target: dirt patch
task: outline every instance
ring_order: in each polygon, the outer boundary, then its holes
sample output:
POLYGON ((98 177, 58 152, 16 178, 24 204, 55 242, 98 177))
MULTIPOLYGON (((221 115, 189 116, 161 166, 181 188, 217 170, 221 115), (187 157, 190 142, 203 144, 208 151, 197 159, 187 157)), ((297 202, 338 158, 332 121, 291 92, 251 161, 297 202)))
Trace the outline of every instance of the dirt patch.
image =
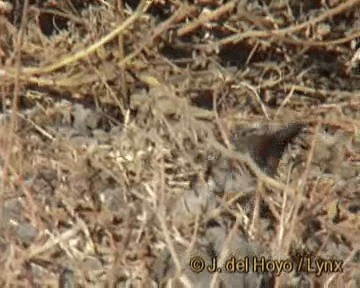
POLYGON ((193 287, 360 287, 360 281, 360 89, 359 74, 360 1, 139 1, 70 1, 0 1, 0 88, 2 109, 0 128, 1 197, 0 282, 2 286, 61 287, 85 286, 108 287, 167 285, 193 287))

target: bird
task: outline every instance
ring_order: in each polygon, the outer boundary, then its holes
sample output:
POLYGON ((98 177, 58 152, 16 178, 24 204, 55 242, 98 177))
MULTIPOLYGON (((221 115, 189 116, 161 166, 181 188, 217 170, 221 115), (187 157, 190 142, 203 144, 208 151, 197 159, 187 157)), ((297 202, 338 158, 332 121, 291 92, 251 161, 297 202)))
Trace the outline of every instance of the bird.
MULTIPOLYGON (((217 206, 217 195, 228 194, 238 191, 247 194, 251 194, 256 191, 257 183, 257 179, 246 169, 241 165, 237 165, 236 161, 223 155, 219 155, 208 160, 206 170, 205 181, 201 181, 201 178, 195 176, 192 181, 190 189, 185 192, 179 200, 175 202, 176 207, 172 211, 177 214, 176 218, 183 220, 188 216, 191 218, 198 214, 203 214, 212 210, 217 206)), ((281 158, 288 144, 300 133, 304 126, 303 124, 295 123, 291 123, 275 130, 266 125, 258 128, 240 127, 236 128, 230 139, 236 151, 240 153, 248 153, 261 170, 269 176, 275 177, 279 164, 281 158)))
POLYGON ((289 143, 302 131, 304 125, 299 123, 291 123, 280 128, 275 131, 271 131, 267 125, 261 128, 238 129, 232 136, 231 139, 236 151, 244 153, 248 153, 261 170, 265 172, 269 176, 274 176, 277 171, 279 163, 284 152, 289 143))

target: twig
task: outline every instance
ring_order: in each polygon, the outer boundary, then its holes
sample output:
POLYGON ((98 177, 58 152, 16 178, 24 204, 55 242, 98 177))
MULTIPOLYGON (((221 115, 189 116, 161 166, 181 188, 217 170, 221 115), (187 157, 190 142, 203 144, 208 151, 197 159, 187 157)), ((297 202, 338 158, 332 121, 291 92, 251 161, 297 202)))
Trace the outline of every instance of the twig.
POLYGON ((237 1, 233 1, 221 6, 217 9, 206 14, 207 15, 202 15, 197 19, 194 21, 189 23, 177 30, 177 35, 181 37, 191 32, 196 29, 201 25, 212 20, 218 19, 219 17, 228 12, 232 11, 235 7, 237 1))
MULTIPOLYGON (((161 168, 160 185, 160 191, 159 208, 156 214, 160 224, 161 229, 164 235, 166 244, 167 244, 169 250, 176 267, 177 273, 177 274, 181 274, 182 269, 178 254, 176 252, 175 248, 171 239, 169 231, 165 221, 166 216, 165 213, 165 198, 164 200, 165 193, 164 188, 165 190, 165 179, 163 161, 162 162, 161 168)), ((188 279, 186 275, 181 275, 179 278, 183 283, 187 287, 192 287, 190 280, 188 279)))
MULTIPOLYGON (((28 67, 23 69, 23 73, 27 75, 40 74, 44 74, 52 72, 67 65, 89 56, 91 54, 95 53, 97 49, 105 44, 110 41, 121 33, 124 33, 126 29, 132 24, 150 7, 151 1, 147 1, 143 0, 138 6, 137 10, 128 18, 115 29, 95 43, 87 48, 69 56, 67 56, 63 59, 47 66, 43 67, 28 67)), ((6 73, 11 76, 14 73, 10 70, 6 73)))
POLYGON ((167 30, 171 28, 172 24, 179 22, 195 9, 195 7, 187 7, 182 6, 176 13, 157 27, 149 38, 144 41, 136 50, 117 63, 118 67, 122 67, 132 59, 138 55, 146 46, 153 42, 156 38, 167 30))
POLYGON ((293 95, 293 94, 295 90, 295 89, 293 86, 290 91, 287 96, 286 96, 284 100, 279 107, 276 112, 275 115, 276 116, 280 115, 281 112, 283 108, 290 100, 293 95))
MULTIPOLYGON (((235 236, 236 231, 238 231, 238 226, 240 223, 240 216, 238 213, 234 224, 227 237, 226 238, 222 247, 222 250, 219 256, 219 260, 218 261, 219 265, 222 266, 225 260, 229 253, 228 248, 228 247, 232 240, 235 236)), ((216 271, 213 276, 211 280, 210 287, 212 288, 217 287, 216 284, 218 276, 219 278, 219 273, 220 272, 216 271)))
POLYGON ((222 123, 219 117, 217 110, 217 96, 218 92, 216 91, 214 92, 213 101, 213 109, 215 117, 216 122, 218 126, 220 133, 224 142, 229 149, 231 146, 229 139, 222 123))
MULTIPOLYGON (((18 106, 20 90, 20 76, 22 71, 21 54, 21 50, 23 42, 24 31, 26 27, 27 21, 27 16, 29 1, 25 0, 23 8, 23 14, 20 29, 16 39, 15 50, 15 68, 14 75, 15 81, 13 98, 12 107, 12 111, 10 125, 10 129, 6 145, 8 147, 13 147, 15 136, 15 132, 17 128, 18 122, 18 112, 19 108, 18 106)), ((5 187, 5 181, 7 180, 7 176, 9 172, 9 167, 11 170, 11 161, 13 154, 12 149, 8 149, 4 162, 4 166, 3 170, 4 176, 2 177, 0 191, 0 211, 2 214, 3 198, 5 187)))
POLYGON ((247 88, 253 92, 255 96, 256 102, 260 105, 261 109, 263 112, 266 118, 269 119, 269 115, 268 114, 265 106, 260 97, 260 96, 256 90, 253 86, 249 84, 244 81, 243 81, 238 84, 247 88))
POLYGON ((317 17, 303 23, 285 28, 277 30, 276 29, 268 31, 248 31, 230 36, 223 39, 217 42, 216 45, 220 46, 225 45, 232 43, 236 43, 244 39, 249 38, 263 38, 284 36, 288 34, 296 32, 325 20, 326 19, 334 16, 343 12, 360 4, 360 0, 350 0, 336 7, 325 12, 317 17))
POLYGON ((252 220, 249 229, 249 234, 256 235, 257 235, 257 231, 255 228, 256 224, 257 225, 259 221, 260 212, 259 214, 260 209, 262 194, 263 187, 263 183, 260 181, 257 188, 255 198, 255 204, 253 210, 252 220))
POLYGON ((298 187, 301 187, 300 191, 302 188, 307 179, 311 163, 312 159, 313 159, 316 142, 317 135, 321 126, 321 121, 319 121, 315 129, 311 143, 311 147, 309 153, 306 163, 305 169, 302 176, 300 178, 299 182, 298 187))
POLYGON ((313 98, 323 99, 327 96, 347 97, 350 99, 354 99, 360 96, 360 91, 348 92, 350 91, 332 90, 318 89, 300 85, 286 84, 282 87, 287 90, 293 90, 297 92, 307 93, 307 97, 309 93, 313 98))

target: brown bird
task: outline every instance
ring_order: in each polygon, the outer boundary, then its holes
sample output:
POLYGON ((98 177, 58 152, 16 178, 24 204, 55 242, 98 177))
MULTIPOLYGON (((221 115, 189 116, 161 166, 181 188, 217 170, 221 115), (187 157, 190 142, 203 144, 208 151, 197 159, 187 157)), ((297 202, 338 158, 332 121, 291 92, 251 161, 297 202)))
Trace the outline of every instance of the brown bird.
POLYGON ((237 151, 244 152, 248 152, 252 158, 263 171, 270 176, 273 176, 276 172, 281 158, 288 144, 301 132, 303 125, 298 123, 292 123, 273 132, 269 131, 269 129, 240 129, 232 136, 232 141, 237 151))
MULTIPOLYGON (((216 207, 217 199, 215 195, 225 193, 240 191, 246 193, 251 193, 256 190, 256 180, 247 169, 243 169, 230 159, 219 155, 220 156, 208 161, 206 175, 205 183, 196 176, 192 180, 190 189, 184 193, 183 197, 178 200, 173 211, 174 215, 182 221, 188 216, 194 215, 212 210, 216 207)), ((272 131, 268 126, 252 129, 240 127, 233 135, 231 139, 237 151, 244 153, 248 153, 263 171, 270 176, 274 176, 277 170, 280 159, 290 141, 300 133, 303 125, 294 123, 272 131)))

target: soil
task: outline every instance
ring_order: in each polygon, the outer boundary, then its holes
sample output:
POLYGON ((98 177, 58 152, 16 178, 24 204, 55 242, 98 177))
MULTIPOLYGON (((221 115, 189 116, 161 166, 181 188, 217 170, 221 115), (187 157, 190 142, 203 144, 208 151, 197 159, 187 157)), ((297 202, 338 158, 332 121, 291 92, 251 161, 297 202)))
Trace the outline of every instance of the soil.
POLYGON ((1 96, 0 143, 1 216, 0 227, 0 286, 5 287, 163 287, 169 285, 180 287, 360 287, 360 0, 296 1, 227 1, 209 0, 187 1, 110 1, 88 0, 46 1, 0 1, 0 92, 1 96), (215 260, 220 270, 210 271, 215 260), (287 127, 296 127, 287 137, 287 127), (251 137, 237 138, 249 132, 251 137))

